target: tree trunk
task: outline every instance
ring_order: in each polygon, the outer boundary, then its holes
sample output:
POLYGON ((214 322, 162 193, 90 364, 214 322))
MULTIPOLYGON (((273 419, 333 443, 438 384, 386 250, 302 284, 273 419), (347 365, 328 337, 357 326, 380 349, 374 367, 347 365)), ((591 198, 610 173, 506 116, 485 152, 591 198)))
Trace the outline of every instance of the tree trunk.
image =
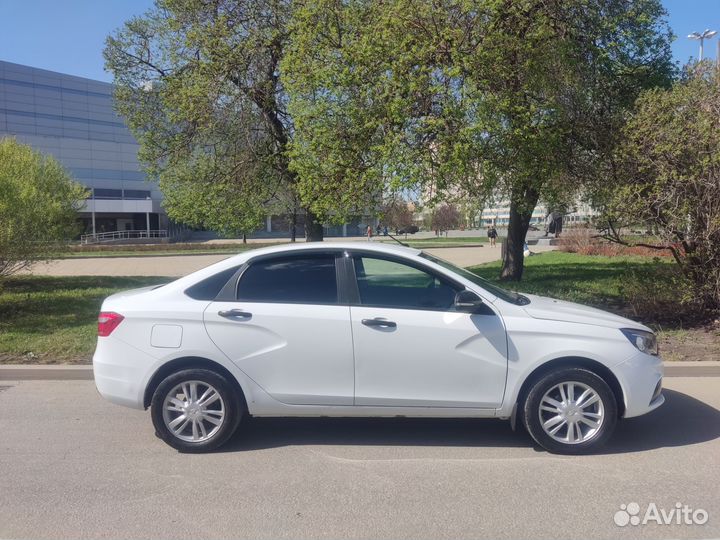
POLYGON ((309 210, 306 210, 305 228, 306 242, 319 242, 323 241, 323 224, 318 219, 317 215, 309 210))
POLYGON ((294 208, 291 215, 290 228, 290 239, 291 243, 296 243, 297 225, 297 212, 295 208, 294 208))
POLYGON ((515 192, 511 195, 509 222, 505 248, 505 257, 500 276, 501 280, 512 281, 520 281, 524 270, 524 247, 525 239, 529 226, 533 211, 537 203, 539 196, 536 190, 530 188, 515 192))

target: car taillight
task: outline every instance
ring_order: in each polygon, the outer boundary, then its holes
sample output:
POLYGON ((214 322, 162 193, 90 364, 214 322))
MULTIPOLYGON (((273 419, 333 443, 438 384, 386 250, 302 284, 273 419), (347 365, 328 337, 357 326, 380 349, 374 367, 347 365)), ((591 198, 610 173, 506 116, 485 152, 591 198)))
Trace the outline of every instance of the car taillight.
POLYGON ((120 323, 124 320, 124 316, 114 312, 100 312, 98 319, 98 337, 108 337, 120 323))

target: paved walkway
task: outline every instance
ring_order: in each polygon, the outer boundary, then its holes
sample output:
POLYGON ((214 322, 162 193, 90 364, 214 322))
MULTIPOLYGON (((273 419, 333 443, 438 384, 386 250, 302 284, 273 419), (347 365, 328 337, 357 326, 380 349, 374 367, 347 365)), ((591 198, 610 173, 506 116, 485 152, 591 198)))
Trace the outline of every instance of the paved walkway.
MULTIPOLYGON (((163 276, 178 277, 183 276, 231 256, 226 253, 216 255, 199 255, 118 257, 63 259, 38 264, 29 273, 36 275, 59 276, 98 275, 109 276, 163 276)), ((432 254, 464 267, 482 264, 500 259, 501 251, 499 246, 436 248, 425 250, 432 254)), ((533 247, 533 251, 538 252, 554 249, 549 247, 533 247)))

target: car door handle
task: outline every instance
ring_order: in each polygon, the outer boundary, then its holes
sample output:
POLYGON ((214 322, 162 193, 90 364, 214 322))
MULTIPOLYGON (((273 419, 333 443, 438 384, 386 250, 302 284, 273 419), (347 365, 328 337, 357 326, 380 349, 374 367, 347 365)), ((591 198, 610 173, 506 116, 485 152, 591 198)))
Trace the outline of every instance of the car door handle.
POLYGON ((372 319, 362 319, 362 324, 369 327, 393 328, 397 328, 397 323, 389 320, 378 318, 372 319))
POLYGON ((251 313, 244 311, 240 309, 231 309, 229 310, 222 310, 218 312, 219 316, 227 318, 239 318, 248 319, 252 317, 251 313))

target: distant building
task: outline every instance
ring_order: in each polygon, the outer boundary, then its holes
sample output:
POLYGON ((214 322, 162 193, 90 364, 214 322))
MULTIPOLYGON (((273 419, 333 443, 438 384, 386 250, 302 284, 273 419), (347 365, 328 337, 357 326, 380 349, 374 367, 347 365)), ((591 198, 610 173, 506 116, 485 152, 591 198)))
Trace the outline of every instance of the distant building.
POLYGON ((0 61, 0 137, 11 136, 41 152, 54 156, 76 179, 91 191, 79 215, 86 233, 107 233, 115 231, 157 231, 168 227, 167 217, 162 208, 162 195, 155 183, 148 181, 138 162, 137 155, 139 147, 123 121, 114 111, 112 99, 112 84, 11 63, 0 61))
MULTIPOLYGON (((510 203, 508 199, 503 199, 486 201, 486 206, 479 211, 474 203, 477 199, 460 189, 449 188, 439 198, 457 206, 463 218, 465 228, 485 228, 493 225, 498 228, 507 228, 510 217, 510 203)), ((417 224, 423 224, 427 227, 433 211, 432 201, 439 194, 431 184, 423 188, 420 194, 420 204, 421 210, 417 212, 414 219, 417 224)), ((578 202, 569 208, 563 217, 564 225, 569 226, 589 222, 596 213, 588 204, 578 202)), ((530 225, 544 231, 546 219, 551 210, 546 204, 540 203, 534 209, 531 216, 530 225)))
MULTIPOLYGON (((491 225, 502 228, 508 227, 510 214, 509 201, 505 200, 484 208, 479 217, 479 222, 482 227, 487 227, 491 225)), ((596 213, 588 204, 578 204, 570 208, 564 216, 564 225, 566 226, 588 222, 596 213)), ((542 229, 545 227, 545 222, 550 210, 546 205, 540 204, 533 209, 530 225, 542 229)))

